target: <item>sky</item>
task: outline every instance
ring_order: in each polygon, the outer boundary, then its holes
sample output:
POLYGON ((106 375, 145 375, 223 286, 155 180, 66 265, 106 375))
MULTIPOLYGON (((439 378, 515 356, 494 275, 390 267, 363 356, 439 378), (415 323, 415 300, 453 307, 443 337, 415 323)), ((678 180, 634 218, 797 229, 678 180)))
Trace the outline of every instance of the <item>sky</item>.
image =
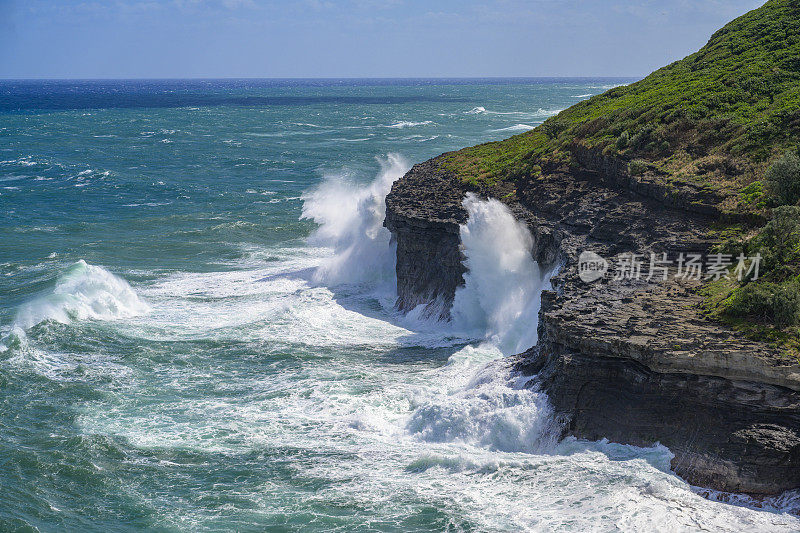
POLYGON ((763 0, 309 0, 286 1, 268 0, 0 0, 0 78, 153 78, 416 77, 643 76, 702 47, 715 30, 740 15, 763 4, 763 0))

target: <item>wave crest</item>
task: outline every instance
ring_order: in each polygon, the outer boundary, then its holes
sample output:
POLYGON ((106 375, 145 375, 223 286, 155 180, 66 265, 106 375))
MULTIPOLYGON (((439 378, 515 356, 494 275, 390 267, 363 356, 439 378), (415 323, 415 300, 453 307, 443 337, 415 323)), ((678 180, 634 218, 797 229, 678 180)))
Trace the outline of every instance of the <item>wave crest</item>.
POLYGON ((381 170, 373 182, 366 186, 355 184, 338 174, 326 176, 322 184, 302 196, 304 202, 301 218, 313 220, 320 227, 307 238, 310 245, 332 248, 333 255, 325 259, 313 274, 314 282, 328 285, 351 284, 393 280, 395 255, 390 233, 383 225, 385 214, 385 198, 394 182, 407 172, 410 166, 399 154, 390 154, 385 158, 378 158, 381 170))
POLYGON ((50 320, 67 324, 75 320, 91 319, 102 320, 110 320, 135 316, 146 313, 150 310, 148 304, 141 300, 136 293, 126 281, 101 267, 87 264, 84 260, 80 260, 69 267, 57 281, 51 293, 25 304, 19 309, 15 322, 16 327, 26 330, 40 323, 50 320))

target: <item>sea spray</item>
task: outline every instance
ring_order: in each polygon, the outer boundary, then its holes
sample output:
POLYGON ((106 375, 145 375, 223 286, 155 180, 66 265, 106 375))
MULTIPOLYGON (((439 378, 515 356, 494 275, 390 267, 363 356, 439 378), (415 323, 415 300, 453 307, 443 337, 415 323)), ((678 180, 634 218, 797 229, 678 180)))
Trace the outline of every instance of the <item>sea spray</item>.
POLYGON ((18 311, 14 326, 26 330, 42 322, 50 320, 66 324, 76 320, 90 319, 109 320, 133 317, 150 311, 148 304, 142 301, 127 282, 99 266, 91 265, 81 260, 69 267, 58 279, 54 288, 49 294, 35 299, 23 305, 18 311))
POLYGON ((438 380, 447 387, 446 393, 436 395, 415 410, 408 420, 407 429, 419 438, 429 442, 456 442, 491 450, 532 453, 547 451, 555 446, 559 432, 546 394, 525 387, 517 376, 511 365, 493 345, 485 343, 478 346, 468 346, 451 356, 446 367, 442 369, 438 380))
POLYGON ((325 259, 313 274, 313 282, 330 286, 342 284, 361 284, 383 282, 394 283, 394 267, 395 255, 390 233, 383 225, 385 214, 385 198, 394 182, 409 169, 408 163, 398 154, 390 154, 385 158, 378 158, 381 169, 374 181, 368 186, 358 185, 337 174, 328 175, 320 185, 303 196, 302 218, 312 220, 321 226, 308 237, 308 244, 332 248, 333 255, 325 259))
POLYGON ((435 396, 416 409, 409 418, 407 429, 420 439, 431 442, 457 442, 492 450, 533 453, 553 449, 560 431, 545 394, 530 389, 519 380, 505 356, 523 351, 535 344, 541 291, 546 283, 532 255, 533 240, 526 226, 515 220, 509 209, 497 200, 483 200, 469 193, 463 203, 470 218, 459 230, 468 271, 464 277, 465 285, 457 290, 451 310, 452 322, 446 326, 455 331, 470 331, 481 342, 466 347, 452 355, 439 377, 447 391, 435 396))
POLYGON ((541 291, 546 282, 532 254, 533 240, 527 227, 515 219, 507 207, 497 200, 482 200, 470 192, 462 203, 469 214, 468 222, 460 227, 460 234, 465 256, 465 265, 468 271, 464 277, 465 285, 456 291, 451 313, 455 327, 470 330, 481 330, 485 339, 498 347, 502 353, 508 355, 521 352, 536 344, 541 291))

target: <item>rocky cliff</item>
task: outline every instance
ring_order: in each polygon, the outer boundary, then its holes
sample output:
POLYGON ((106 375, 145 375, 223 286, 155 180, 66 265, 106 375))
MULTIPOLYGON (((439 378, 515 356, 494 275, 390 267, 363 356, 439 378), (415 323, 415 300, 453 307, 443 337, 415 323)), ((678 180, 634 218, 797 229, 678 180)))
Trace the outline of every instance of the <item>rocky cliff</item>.
POLYGON ((397 241, 398 306, 407 309, 421 303, 434 303, 436 310, 447 308, 462 277, 457 226, 467 218, 460 202, 468 190, 502 199, 530 229, 535 241, 534 252, 541 265, 564 264, 553 281, 554 291, 545 292, 540 313, 539 344, 520 356, 520 367, 537 374, 555 409, 569 420, 563 432, 580 437, 643 445, 661 442, 674 451, 673 470, 691 483, 727 491, 769 495, 800 486, 800 366, 764 343, 747 340, 724 326, 704 318, 699 307, 698 282, 614 280, 612 275, 591 284, 578 279, 577 262, 581 250, 590 249, 610 259, 632 251, 706 252, 713 241, 707 234, 716 219, 702 208, 692 212, 641 191, 622 165, 607 164, 554 169, 542 175, 482 188, 464 184, 434 160, 416 166, 394 186, 387 200, 386 224, 397 241))
MULTIPOLYGON (((642 445, 660 442, 674 451, 673 470, 691 483, 726 491, 768 495, 800 487, 800 368, 797 351, 800 328, 757 324, 763 315, 734 323, 708 310, 709 286, 731 301, 746 288, 752 294, 777 289, 790 296, 800 281, 798 263, 787 246, 764 280, 713 285, 709 280, 675 276, 674 266, 664 277, 625 276, 623 258, 638 253, 646 263, 651 255, 707 254, 732 236, 741 243, 768 242, 753 240, 773 214, 759 178, 784 149, 800 143, 800 6, 790 0, 772 0, 717 32, 702 50, 631 85, 610 90, 562 112, 531 132, 446 154, 416 166, 394 185, 387 199, 386 223, 397 243, 398 308, 408 310, 425 303, 429 314, 446 318, 457 287, 464 282, 458 228, 467 218, 461 203, 467 191, 501 200, 528 226, 534 239, 533 254, 542 267, 561 266, 543 298, 538 324, 539 343, 518 357, 521 370, 540 376, 537 382, 566 421, 564 435, 642 445), (579 255, 588 250, 606 259, 611 267, 604 277, 588 283, 578 274, 579 255)), ((785 218, 796 208, 782 208, 785 218)))

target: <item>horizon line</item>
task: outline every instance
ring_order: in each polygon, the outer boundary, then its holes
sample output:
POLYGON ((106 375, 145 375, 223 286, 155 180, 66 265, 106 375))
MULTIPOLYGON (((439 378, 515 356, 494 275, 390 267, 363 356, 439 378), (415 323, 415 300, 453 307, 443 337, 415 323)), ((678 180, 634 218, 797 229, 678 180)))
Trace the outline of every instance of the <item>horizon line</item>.
POLYGON ((67 77, 8 77, 0 76, 0 81, 204 81, 273 80, 277 81, 326 80, 469 80, 523 80, 546 79, 640 79, 644 76, 606 75, 602 76, 371 76, 315 77, 77 77, 73 78, 67 77))

